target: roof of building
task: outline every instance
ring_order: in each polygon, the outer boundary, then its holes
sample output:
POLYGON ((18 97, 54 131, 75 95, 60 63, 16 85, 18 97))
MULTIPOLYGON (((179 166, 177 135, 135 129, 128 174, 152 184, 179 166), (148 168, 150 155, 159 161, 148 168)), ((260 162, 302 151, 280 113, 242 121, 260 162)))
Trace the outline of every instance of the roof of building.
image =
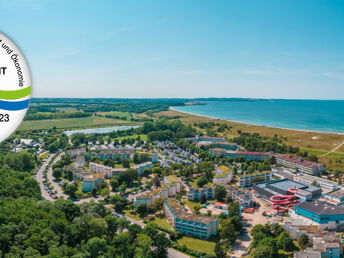
POLYGON ((295 206, 298 208, 300 208, 311 212, 320 215, 339 215, 344 214, 344 207, 334 205, 326 202, 320 201, 305 201, 295 206))
POLYGON ((306 166, 309 167, 313 167, 324 166, 321 164, 317 163, 306 160, 300 159, 302 158, 297 158, 289 155, 279 154, 275 154, 276 159, 277 158, 280 158, 287 161, 299 164, 300 165, 306 166))
POLYGON ((165 179, 167 179, 169 183, 174 183, 181 182, 181 179, 175 176, 176 175, 171 175, 169 176, 165 176, 164 180, 165 179))
POLYGON ((319 177, 308 175, 302 175, 300 176, 295 176, 294 180, 295 179, 298 178, 302 179, 306 181, 313 182, 314 180, 317 181, 321 182, 325 184, 328 184, 333 186, 337 186, 338 184, 339 183, 329 180, 319 177))
POLYGON ((153 156, 158 154, 156 153, 146 152, 142 151, 137 151, 138 154, 147 155, 153 156))
POLYGON ((206 224, 208 224, 212 222, 218 221, 220 219, 206 216, 194 215, 196 214, 182 213, 184 214, 180 214, 177 218, 190 221, 206 224))
POLYGON ((344 190, 342 188, 338 188, 340 189, 337 189, 326 194, 325 195, 331 196, 339 198, 344 198, 344 190))

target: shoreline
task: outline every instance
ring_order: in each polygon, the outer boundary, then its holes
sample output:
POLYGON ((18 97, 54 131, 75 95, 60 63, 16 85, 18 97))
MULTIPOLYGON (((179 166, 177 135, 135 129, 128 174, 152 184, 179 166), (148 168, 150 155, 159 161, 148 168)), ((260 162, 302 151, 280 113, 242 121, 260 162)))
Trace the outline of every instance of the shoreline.
POLYGON ((218 120, 235 123, 252 126, 267 127, 265 128, 277 129, 294 131, 310 133, 329 134, 340 135, 344 135, 344 133, 336 132, 330 132, 318 131, 302 129, 284 128, 283 127, 269 126, 257 124, 248 123, 237 121, 227 119, 223 119, 209 116, 201 115, 189 112, 181 111, 175 109, 171 106, 170 108, 169 106, 169 110, 195 116, 208 118, 211 119, 218 120))

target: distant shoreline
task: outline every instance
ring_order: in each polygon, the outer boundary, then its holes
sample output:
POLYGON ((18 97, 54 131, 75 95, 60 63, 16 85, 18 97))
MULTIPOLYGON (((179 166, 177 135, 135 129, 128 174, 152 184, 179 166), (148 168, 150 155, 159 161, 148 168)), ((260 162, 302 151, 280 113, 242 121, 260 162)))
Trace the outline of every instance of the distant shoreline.
POLYGON ((253 126, 265 127, 267 128, 278 129, 294 131, 305 132, 312 133, 329 134, 340 135, 344 135, 344 133, 336 132, 330 132, 318 131, 301 129, 287 128, 272 126, 267 126, 265 125, 248 123, 237 121, 227 119, 223 119, 209 116, 201 115, 190 112, 181 111, 177 110, 172 107, 169 107, 169 109, 173 111, 191 115, 202 117, 205 117, 211 119, 220 120, 235 123, 253 126))

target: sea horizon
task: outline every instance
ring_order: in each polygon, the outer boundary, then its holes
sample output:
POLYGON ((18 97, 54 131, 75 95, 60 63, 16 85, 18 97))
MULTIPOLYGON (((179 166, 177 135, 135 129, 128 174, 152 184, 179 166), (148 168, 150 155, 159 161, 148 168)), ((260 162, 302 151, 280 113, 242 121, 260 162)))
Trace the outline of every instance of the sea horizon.
POLYGON ((260 126, 284 129, 307 131, 321 133, 327 133, 344 134, 344 100, 271 100, 269 101, 204 101, 202 105, 175 106, 170 108, 176 111, 215 119, 219 119, 228 121, 260 126))

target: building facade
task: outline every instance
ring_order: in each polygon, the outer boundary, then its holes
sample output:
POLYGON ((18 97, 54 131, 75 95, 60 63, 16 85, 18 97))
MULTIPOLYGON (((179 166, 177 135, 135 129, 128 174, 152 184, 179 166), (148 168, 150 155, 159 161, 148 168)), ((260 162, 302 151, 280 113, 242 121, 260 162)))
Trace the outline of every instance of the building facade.
POLYGON ((275 155, 274 155, 276 159, 276 163, 283 166, 291 168, 296 169, 300 172, 301 172, 312 175, 317 175, 324 171, 324 166, 321 164, 301 159, 302 158, 296 158, 292 156, 288 155, 277 154, 275 155))
POLYGON ((174 229, 176 231, 188 236, 195 237, 202 239, 208 239, 213 235, 217 235, 218 231, 219 223, 219 219, 217 218, 203 216, 187 213, 184 207, 178 201, 171 199, 164 201, 164 208, 165 214, 167 219, 174 229))

